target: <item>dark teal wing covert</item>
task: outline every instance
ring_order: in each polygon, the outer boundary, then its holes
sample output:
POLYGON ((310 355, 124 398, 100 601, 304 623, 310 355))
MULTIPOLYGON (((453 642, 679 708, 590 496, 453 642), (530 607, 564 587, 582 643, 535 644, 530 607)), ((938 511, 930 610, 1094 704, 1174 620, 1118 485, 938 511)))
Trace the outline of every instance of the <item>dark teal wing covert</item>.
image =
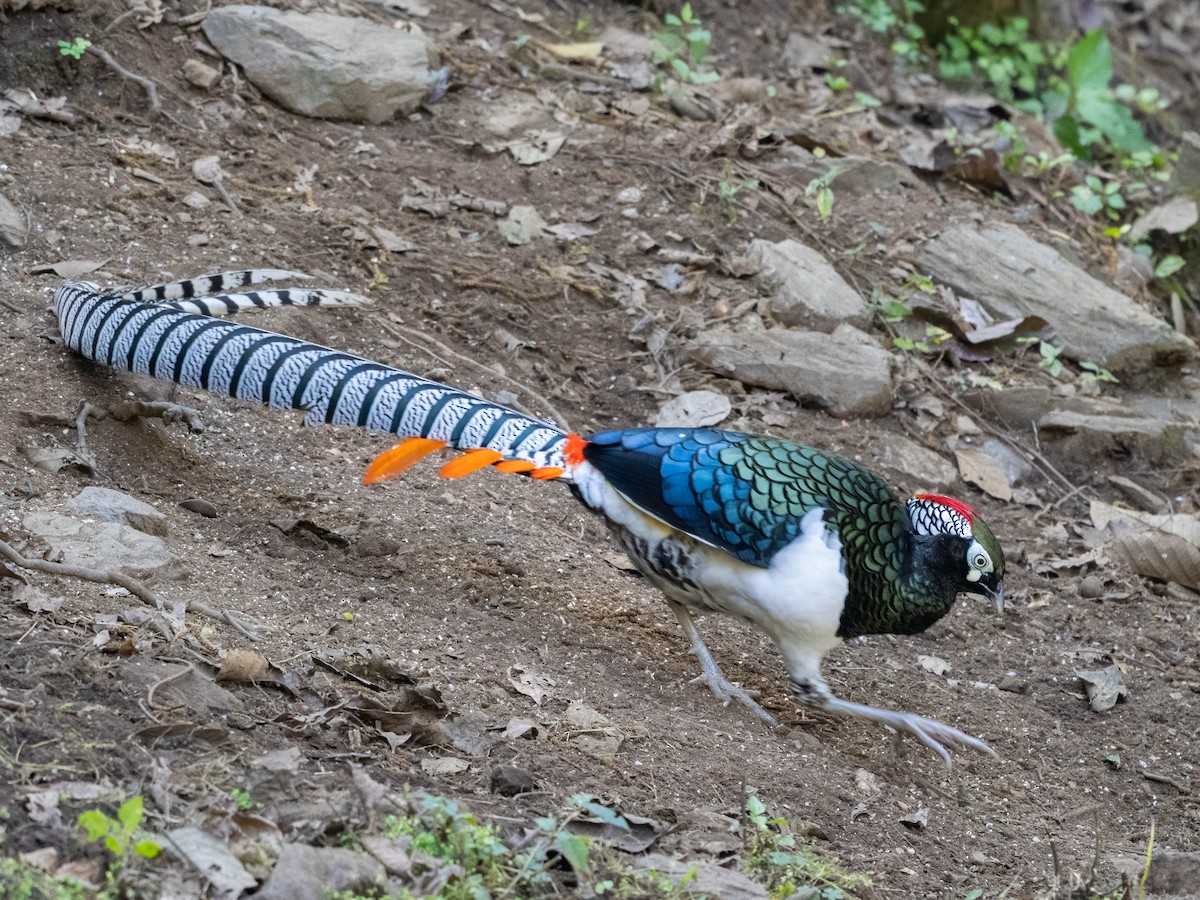
POLYGON ((896 550, 909 532, 904 508, 888 485, 871 472, 839 456, 782 440, 708 428, 704 429, 634 429, 605 432, 591 437, 583 455, 628 499, 664 522, 726 550, 749 565, 768 566, 773 556, 800 534, 800 521, 813 507, 825 509, 827 523, 840 534, 847 563, 860 559, 861 567, 847 566, 847 572, 897 578, 896 550))

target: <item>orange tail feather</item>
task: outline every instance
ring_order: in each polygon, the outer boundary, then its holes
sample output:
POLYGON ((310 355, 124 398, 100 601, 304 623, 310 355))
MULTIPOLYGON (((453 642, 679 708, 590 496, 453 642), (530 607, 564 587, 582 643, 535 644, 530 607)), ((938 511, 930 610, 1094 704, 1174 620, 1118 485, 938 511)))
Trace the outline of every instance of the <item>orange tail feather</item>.
POLYGON ((439 472, 441 478, 459 478, 502 460, 502 453, 491 449, 481 448, 469 451, 445 464, 439 472))
POLYGON ((498 462, 493 466, 497 471, 505 473, 526 473, 536 468, 536 464, 530 461, 521 459, 514 459, 498 462))
POLYGON ((370 484, 392 479, 432 452, 447 446, 446 442, 426 438, 415 437, 407 439, 374 459, 364 473, 363 483, 370 484))

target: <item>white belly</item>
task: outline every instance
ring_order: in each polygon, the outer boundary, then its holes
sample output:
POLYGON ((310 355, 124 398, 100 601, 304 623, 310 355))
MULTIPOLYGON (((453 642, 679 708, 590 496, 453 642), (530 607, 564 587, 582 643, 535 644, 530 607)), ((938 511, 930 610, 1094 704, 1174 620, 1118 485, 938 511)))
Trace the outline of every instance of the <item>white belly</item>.
POLYGON ((723 550, 656 519, 627 500, 592 466, 585 462, 570 473, 585 503, 607 516, 615 536, 644 575, 671 599, 695 610, 739 616, 758 626, 775 641, 792 676, 808 674, 823 653, 841 642, 836 635, 849 584, 843 572, 840 542, 824 527, 819 509, 804 517, 801 534, 774 556, 766 569, 744 563, 723 550))

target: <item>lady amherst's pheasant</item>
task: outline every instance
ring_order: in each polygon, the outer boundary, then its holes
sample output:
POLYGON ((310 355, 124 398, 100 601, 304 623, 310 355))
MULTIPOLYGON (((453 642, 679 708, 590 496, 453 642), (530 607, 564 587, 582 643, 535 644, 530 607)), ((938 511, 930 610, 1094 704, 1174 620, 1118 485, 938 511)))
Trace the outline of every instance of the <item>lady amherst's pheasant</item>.
POLYGON ((363 479, 369 483, 393 477, 424 456, 443 447, 466 451, 442 467, 442 477, 458 477, 485 467, 570 482, 581 501, 602 515, 639 570, 664 593, 702 665, 702 678, 725 703, 736 698, 769 723, 777 723, 746 691, 725 678, 694 625, 693 613, 717 612, 742 617, 767 632, 781 652, 796 696, 809 707, 864 717, 909 733, 950 762, 946 746, 992 752, 982 741, 932 719, 852 703, 834 697, 820 673, 821 656, 846 638, 868 634, 921 632, 948 612, 959 592, 985 594, 1002 607, 1004 553, 990 529, 967 504, 921 493, 903 503, 878 475, 844 458, 787 441, 707 428, 640 428, 605 432, 586 439, 492 402, 362 358, 213 317, 251 306, 355 303, 361 298, 341 292, 285 290, 222 294, 226 290, 299 273, 261 270, 219 274, 119 293, 75 281, 56 291, 55 308, 67 345, 97 362, 283 408, 306 409, 305 422, 343 424, 400 435, 407 439, 372 462, 363 479))

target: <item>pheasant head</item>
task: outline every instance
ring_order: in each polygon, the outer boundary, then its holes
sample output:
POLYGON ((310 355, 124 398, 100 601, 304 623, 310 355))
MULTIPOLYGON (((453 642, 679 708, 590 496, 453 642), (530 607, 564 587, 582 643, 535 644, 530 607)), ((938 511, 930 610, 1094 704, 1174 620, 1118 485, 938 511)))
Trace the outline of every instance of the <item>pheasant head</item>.
POLYGON ((981 594, 992 600, 998 612, 1003 612, 1003 580, 1005 572, 1005 561, 1002 548, 991 530, 972 508, 961 501, 939 495, 919 494, 908 500, 907 507, 914 534, 914 574, 923 580, 939 583, 948 591, 981 594))

